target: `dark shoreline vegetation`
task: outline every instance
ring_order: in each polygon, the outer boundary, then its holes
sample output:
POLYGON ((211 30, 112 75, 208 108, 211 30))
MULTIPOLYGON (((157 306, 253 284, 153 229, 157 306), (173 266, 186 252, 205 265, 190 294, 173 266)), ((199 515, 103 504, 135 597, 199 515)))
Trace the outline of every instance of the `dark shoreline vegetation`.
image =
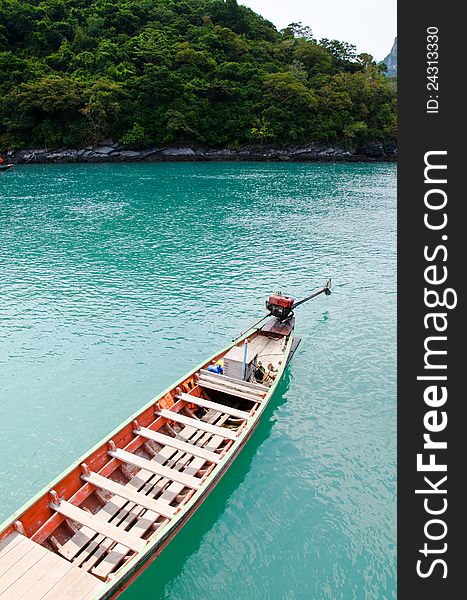
POLYGON ((309 28, 296 23, 279 32, 272 24, 234 0, 0 0, 0 151, 7 151, 20 162, 54 162, 135 160, 394 160, 396 143, 396 80, 384 76, 384 66, 378 65, 369 54, 357 54, 354 46, 334 40, 315 40, 309 28), (43 151, 21 152, 23 148, 48 148, 43 151), (105 147, 114 149, 101 154, 95 149, 105 147), (63 153, 52 151, 80 148, 63 153))

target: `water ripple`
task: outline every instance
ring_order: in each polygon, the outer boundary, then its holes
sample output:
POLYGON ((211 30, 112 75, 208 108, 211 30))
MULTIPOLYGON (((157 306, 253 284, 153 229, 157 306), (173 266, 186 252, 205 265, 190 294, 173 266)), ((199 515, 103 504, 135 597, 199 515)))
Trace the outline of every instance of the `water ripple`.
POLYGON ((132 165, 21 166, 0 178, 0 418, 2 423, 0 521, 132 412, 260 315, 267 292, 281 290, 302 297, 332 276, 335 294, 301 307, 297 322, 303 342, 272 404, 247 448, 195 516, 144 575, 123 595, 127 599, 328 599, 395 598, 395 216, 395 169, 394 165, 334 164, 136 164, 132 165))

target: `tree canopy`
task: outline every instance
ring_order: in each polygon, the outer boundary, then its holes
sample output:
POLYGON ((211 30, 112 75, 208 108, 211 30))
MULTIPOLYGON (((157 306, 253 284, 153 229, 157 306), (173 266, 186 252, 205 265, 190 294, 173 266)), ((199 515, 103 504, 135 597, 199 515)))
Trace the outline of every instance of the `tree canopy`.
POLYGON ((12 148, 43 147, 54 148, 81 147, 110 137, 131 148, 188 141, 213 146, 265 142, 280 145, 312 142, 360 144, 368 140, 393 141, 396 136, 396 97, 394 88, 369 54, 357 55, 355 46, 335 40, 316 40, 310 27, 295 22, 280 32, 269 22, 235 0, 0 0, 0 147, 12 148))

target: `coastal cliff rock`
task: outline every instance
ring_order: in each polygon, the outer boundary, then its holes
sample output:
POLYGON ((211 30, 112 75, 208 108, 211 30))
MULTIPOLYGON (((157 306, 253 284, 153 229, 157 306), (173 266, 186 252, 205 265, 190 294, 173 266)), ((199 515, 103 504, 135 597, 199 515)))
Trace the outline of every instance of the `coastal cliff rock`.
POLYGON ((368 144, 357 149, 353 149, 336 146, 321 146, 314 144, 278 148, 271 146, 246 146, 238 149, 224 148, 207 148, 191 145, 178 145, 138 150, 128 150, 109 140, 96 146, 79 149, 53 150, 43 149, 34 149, 8 152, 8 158, 17 164, 40 163, 75 163, 126 162, 143 161, 147 162, 190 161, 280 161, 289 162, 334 161, 395 161, 397 154, 395 145, 376 143, 368 144))
POLYGON ((387 77, 392 77, 397 76, 397 37, 396 37, 392 48, 389 54, 384 58, 382 62, 387 65, 388 69, 386 73, 387 77))

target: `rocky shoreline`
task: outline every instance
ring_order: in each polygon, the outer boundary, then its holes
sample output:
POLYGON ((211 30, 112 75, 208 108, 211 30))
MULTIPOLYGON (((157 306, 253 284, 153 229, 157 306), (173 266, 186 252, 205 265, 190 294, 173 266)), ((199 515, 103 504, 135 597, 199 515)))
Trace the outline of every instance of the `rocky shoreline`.
POLYGON ((357 149, 332 146, 321 146, 314 144, 299 146, 279 148, 271 146, 246 146, 238 149, 222 148, 207 148, 191 145, 176 145, 138 150, 129 150, 110 140, 106 140, 95 146, 91 146, 81 149, 50 150, 44 149, 22 150, 8 152, 7 159, 17 164, 58 163, 87 163, 152 161, 157 162, 182 161, 272 161, 295 162, 335 162, 339 161, 358 162, 392 162, 397 160, 397 149, 395 145, 384 145, 380 143, 373 143, 357 149))

